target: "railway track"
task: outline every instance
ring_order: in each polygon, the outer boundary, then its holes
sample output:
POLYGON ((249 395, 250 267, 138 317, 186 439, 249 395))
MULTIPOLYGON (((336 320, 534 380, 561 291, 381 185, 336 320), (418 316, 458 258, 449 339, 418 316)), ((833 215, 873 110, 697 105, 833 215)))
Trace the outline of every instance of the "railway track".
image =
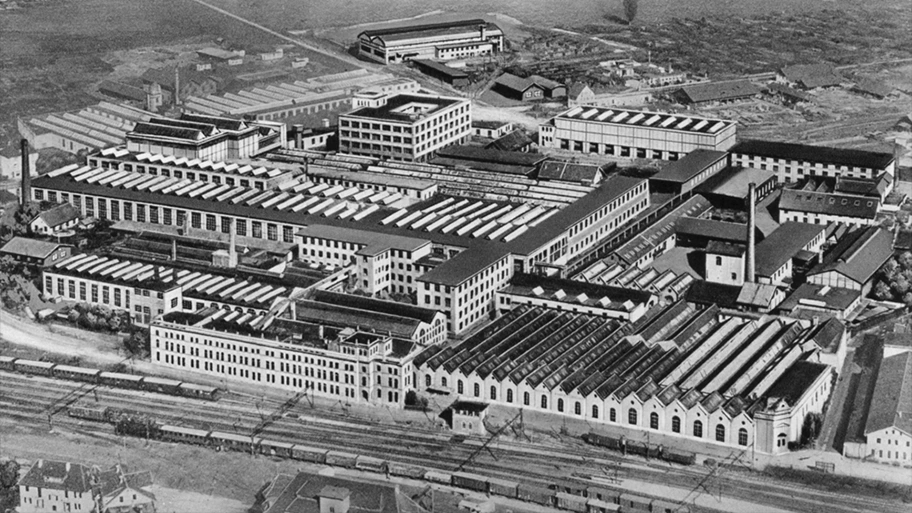
MULTIPOLYGON (((480 442, 452 443, 449 436, 429 430, 366 423, 359 419, 357 424, 339 413, 320 418, 307 414, 292 418, 280 418, 266 428, 259 437, 329 449, 343 447, 346 451, 451 472, 476 450, 480 442)), ((609 451, 590 447, 564 448, 535 447, 535 453, 530 453, 528 445, 513 443, 492 443, 497 459, 485 457, 483 453, 465 469, 491 476, 543 485, 554 481, 555 470, 564 469, 595 476, 605 476, 607 468, 621 464, 620 477, 651 483, 667 485, 671 482, 684 489, 695 487, 705 475, 703 469, 661 465, 621 458, 609 451)), ((239 401, 224 399, 216 403, 135 391, 98 387, 99 404, 149 416, 163 422, 232 433, 249 434, 261 420, 256 409, 239 401)), ((900 505, 879 499, 818 492, 759 475, 744 475, 737 478, 719 477, 717 481, 728 496, 751 502, 758 501, 788 509, 801 505, 801 511, 842 511, 849 513, 864 511, 905 512, 900 505)), ((0 408, 9 416, 18 420, 45 425, 49 411, 59 409, 52 422, 76 429, 84 427, 82 422, 69 418, 60 407, 60 397, 74 397, 92 385, 0 372, 4 385, 0 393, 0 408)))

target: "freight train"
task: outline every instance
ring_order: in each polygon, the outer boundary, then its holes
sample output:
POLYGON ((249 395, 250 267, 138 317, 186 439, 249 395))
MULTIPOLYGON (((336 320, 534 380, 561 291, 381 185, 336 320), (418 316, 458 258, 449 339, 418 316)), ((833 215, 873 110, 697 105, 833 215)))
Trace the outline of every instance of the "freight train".
POLYGON ((170 425, 160 425, 160 431, 163 441, 187 443, 210 447, 217 450, 236 451, 272 456, 414 479, 432 483, 447 485, 491 495, 501 496, 582 513, 654 513, 691 512, 688 506, 641 496, 605 486, 595 486, 584 480, 566 480, 556 481, 547 487, 490 477, 468 472, 444 472, 357 454, 271 440, 254 436, 249 436, 170 425))
POLYGON ((696 462, 696 457, 695 453, 678 450, 660 445, 650 445, 643 442, 639 442, 628 440, 624 438, 616 438, 600 435, 593 433, 582 434, 582 439, 589 444, 628 454, 638 455, 654 459, 660 459, 666 461, 683 465, 692 465, 696 462))
POLYGON ((0 355, 0 370, 4 370, 33 375, 38 375, 83 382, 120 388, 133 389, 166 394, 198 398, 213 401, 218 399, 218 388, 209 386, 156 377, 127 374, 103 371, 96 369, 70 366, 45 362, 28 360, 0 355))

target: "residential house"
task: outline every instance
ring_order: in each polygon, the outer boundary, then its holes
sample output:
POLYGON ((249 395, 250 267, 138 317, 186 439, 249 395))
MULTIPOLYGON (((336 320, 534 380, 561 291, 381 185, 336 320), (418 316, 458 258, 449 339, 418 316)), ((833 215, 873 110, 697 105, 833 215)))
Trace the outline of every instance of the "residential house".
POLYGON ((32 233, 46 235, 52 235, 60 233, 75 227, 79 221, 79 212, 69 203, 62 203, 37 215, 29 224, 29 228, 32 233))
POLYGON ((14 237, 3 246, 0 250, 0 254, 10 256, 20 262, 28 264, 33 264, 44 267, 71 256, 74 247, 71 245, 26 238, 22 237, 14 237))
MULTIPOLYGON (((0 150, 0 181, 7 180, 12 180, 17 181, 21 179, 22 167, 22 162, 20 150, 18 146, 10 146, 0 150)), ((39 155, 37 151, 30 151, 28 159, 29 163, 29 169, 33 170, 31 175, 35 175, 36 165, 39 155)))
POLYGON ((307 512, 336 513, 423 513, 427 510, 414 502, 405 494, 400 491, 398 484, 393 484, 357 481, 352 479, 301 472, 296 475, 280 474, 264 485, 256 494, 254 509, 263 513, 300 513, 307 512))
POLYGON ((498 78, 494 84, 493 89, 506 97, 517 100, 523 101, 527 101, 562 98, 566 96, 566 87, 562 84, 546 78, 536 75, 526 78, 522 78, 509 73, 505 73, 498 78))
POLYGON ((97 510, 91 480, 91 469, 83 464, 38 459, 19 481, 19 513, 72 512, 83 512, 90 513, 97 510))

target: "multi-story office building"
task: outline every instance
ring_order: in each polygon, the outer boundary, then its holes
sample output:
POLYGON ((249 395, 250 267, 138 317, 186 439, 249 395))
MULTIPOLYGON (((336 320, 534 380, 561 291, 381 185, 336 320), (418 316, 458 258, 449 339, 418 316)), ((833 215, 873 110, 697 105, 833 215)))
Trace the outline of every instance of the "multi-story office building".
POLYGON ((598 107, 581 106, 569 109, 539 126, 539 143, 542 147, 628 158, 643 158, 675 160, 696 149, 725 151, 735 144, 736 124, 730 121, 705 118, 682 114, 673 114, 598 107))
POLYGON ((385 64, 400 62, 407 60, 418 59, 446 60, 492 54, 503 51, 504 35, 498 26, 481 18, 433 24, 416 25, 364 31, 358 35, 359 43, 359 56, 385 64))
POLYGON ((355 330, 351 328, 339 329, 264 315, 253 316, 216 308, 207 308, 194 312, 173 312, 157 318, 151 326, 151 360, 156 364, 198 372, 244 383, 262 385, 350 402, 359 402, 398 407, 404 406, 406 392, 414 388, 412 363, 420 347, 409 341, 394 339, 388 335, 355 330))
POLYGON ((885 173, 891 176, 888 194, 893 185, 892 177, 895 176, 895 157, 889 153, 778 142, 754 140, 739 141, 731 150, 731 164, 742 166, 774 171, 777 175, 779 183, 787 183, 800 181, 808 177, 838 177, 876 179, 885 173))
POLYGON ((442 147, 466 142, 472 134, 470 102, 464 99, 412 94, 400 94, 389 96, 381 96, 371 103, 339 117, 339 152, 402 161, 424 161, 442 147))

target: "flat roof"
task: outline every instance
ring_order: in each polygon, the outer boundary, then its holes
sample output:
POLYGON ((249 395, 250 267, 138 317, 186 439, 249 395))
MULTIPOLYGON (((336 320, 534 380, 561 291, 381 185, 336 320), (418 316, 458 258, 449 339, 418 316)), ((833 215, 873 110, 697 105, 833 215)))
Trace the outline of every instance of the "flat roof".
POLYGON ((734 126, 734 122, 727 120, 699 117, 686 114, 672 114, 668 113, 588 106, 581 106, 572 108, 554 117, 571 120, 602 124, 611 124, 627 126, 639 126, 647 128, 693 133, 714 134, 728 127, 734 126))
POLYGON ((433 114, 439 110, 460 103, 468 103, 468 100, 425 95, 404 94, 387 97, 386 103, 377 107, 363 107, 342 115, 346 117, 352 117, 410 123, 417 123, 421 121, 428 115, 433 114), (411 104, 430 106, 428 110, 415 114, 404 113, 396 111, 411 104))
POLYGON ((454 159, 495 163, 522 166, 534 166, 547 160, 549 158, 545 155, 524 152, 510 151, 483 148, 476 146, 458 145, 454 145, 438 150, 437 155, 443 157, 454 159))
POLYGON ((804 283, 785 299, 777 308, 782 311, 789 312, 802 305, 833 310, 845 311, 857 300, 861 297, 861 292, 857 290, 826 286, 809 283, 804 283))
POLYGON ((680 159, 669 163, 657 174, 650 179, 654 180, 667 181, 681 183, 685 183, 698 175, 706 169, 721 160, 726 158, 728 154, 725 152, 710 150, 700 148, 692 151, 680 159))
POLYGON ((720 173, 715 176, 720 177, 712 185, 710 189, 705 192, 722 196, 743 199, 747 198, 748 192, 748 187, 750 183, 755 183, 758 187, 766 182, 777 179, 775 171, 749 167, 743 167, 741 168, 734 168, 720 173))
POLYGON ((429 69, 447 76, 454 79, 468 78, 468 74, 463 71, 453 68, 439 62, 427 59, 412 59, 411 61, 420 67, 429 69))
POLYGON ((366 230, 316 224, 312 224, 298 231, 296 235, 303 237, 312 237, 356 244, 366 246, 356 252, 360 255, 376 255, 391 249, 413 252, 431 243, 429 240, 374 232, 366 230))
POLYGON ((817 162, 852 167, 871 168, 881 170, 885 169, 895 159, 891 153, 842 148, 817 146, 801 144, 759 140, 742 140, 729 150, 731 154, 742 154, 789 160, 817 162))

